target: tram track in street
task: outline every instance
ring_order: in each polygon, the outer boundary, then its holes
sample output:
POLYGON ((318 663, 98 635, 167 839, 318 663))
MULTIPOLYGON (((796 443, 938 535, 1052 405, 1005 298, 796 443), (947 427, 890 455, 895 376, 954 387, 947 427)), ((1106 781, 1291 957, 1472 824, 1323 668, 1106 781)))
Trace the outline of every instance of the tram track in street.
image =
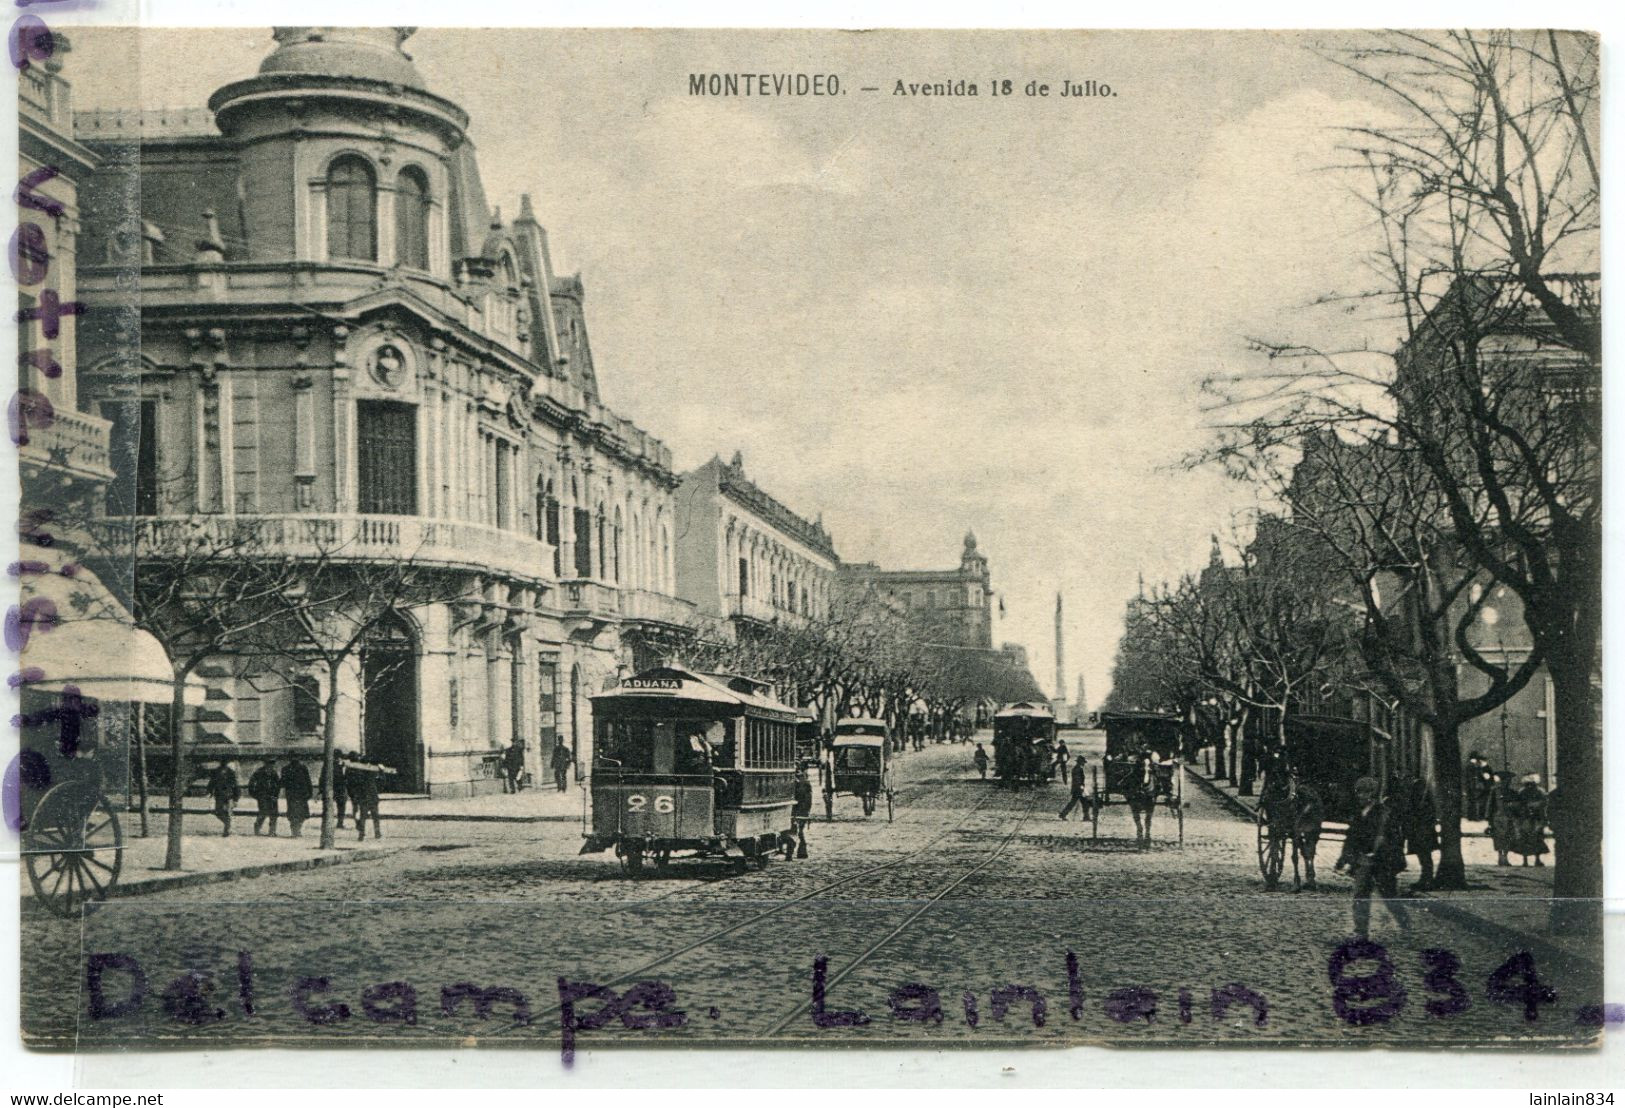
MULTIPOLYGON (((779 902, 747 918, 711 932, 597 984, 614 987, 643 977, 651 971, 781 913, 790 908, 816 899, 829 892, 882 872, 895 869, 930 851, 944 840, 957 833, 992 799, 1003 792, 995 787, 968 809, 958 821, 919 847, 891 860, 827 882, 808 892, 779 902)), ((1017 824, 983 862, 939 892, 930 903, 934 903, 995 859, 1013 839, 1039 799, 1035 794, 1017 820, 1017 824)), ((675 890, 674 894, 642 901, 617 909, 617 913, 654 903, 686 890, 675 890)), ((534 1013, 533 1019, 559 1012, 562 1004, 553 1004, 534 1013)), ((489 1032, 489 1037, 498 1038, 519 1029, 518 1025, 489 1032)))
MULTIPOLYGON (((1016 839, 1037 804, 1040 794, 1035 790, 1032 797, 1013 826, 998 843, 981 861, 952 880, 923 902, 899 924, 825 979, 825 988, 833 988, 906 930, 956 889, 991 865, 1016 839)), ((762 1038, 770 1038, 777 1035, 810 1010, 812 1002, 808 1001, 797 1005, 760 1033, 762 1038)))

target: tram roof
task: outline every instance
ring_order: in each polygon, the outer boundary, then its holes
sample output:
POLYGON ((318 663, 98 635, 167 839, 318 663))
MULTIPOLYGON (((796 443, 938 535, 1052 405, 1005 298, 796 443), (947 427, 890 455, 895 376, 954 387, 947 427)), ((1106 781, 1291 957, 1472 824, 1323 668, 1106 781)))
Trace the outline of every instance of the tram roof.
POLYGON ((646 670, 624 680, 616 688, 591 696, 591 701, 659 699, 730 705, 798 716, 805 715, 798 709, 750 690, 746 682, 734 680, 732 675, 713 674, 671 666, 662 666, 646 670))
POLYGON ((1041 705, 1030 702, 1019 702, 1005 706, 993 714, 995 719, 1008 718, 1053 718, 1055 713, 1046 705, 1041 705))

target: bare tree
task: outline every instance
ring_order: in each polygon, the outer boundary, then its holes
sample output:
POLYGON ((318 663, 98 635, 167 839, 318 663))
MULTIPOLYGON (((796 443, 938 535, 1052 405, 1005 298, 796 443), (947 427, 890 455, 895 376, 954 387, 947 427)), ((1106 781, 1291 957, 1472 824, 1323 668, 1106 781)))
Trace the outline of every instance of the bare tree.
POLYGON ((1391 357, 1303 342, 1260 341, 1269 367, 1211 381, 1223 401, 1232 441, 1301 436, 1310 429, 1372 444, 1395 442, 1412 452, 1433 483, 1454 549, 1514 592, 1555 687, 1560 796, 1552 810, 1558 845, 1553 922, 1571 905, 1588 926, 1601 890, 1601 754, 1592 683, 1599 666, 1601 522, 1600 473, 1600 323, 1595 280, 1583 275, 1598 262, 1600 201, 1595 153, 1598 119, 1597 40, 1574 34, 1510 32, 1390 33, 1325 55, 1370 84, 1399 112, 1396 123, 1350 129, 1346 149, 1378 232, 1369 255, 1377 283, 1333 298, 1397 328, 1397 349, 1391 357))

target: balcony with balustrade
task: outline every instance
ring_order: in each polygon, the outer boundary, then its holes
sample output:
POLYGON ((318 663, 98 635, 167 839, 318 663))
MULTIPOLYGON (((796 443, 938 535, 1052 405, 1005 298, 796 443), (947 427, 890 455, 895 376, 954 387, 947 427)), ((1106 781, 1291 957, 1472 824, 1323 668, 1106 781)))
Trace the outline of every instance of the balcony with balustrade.
POLYGON ((733 595, 726 596, 728 615, 733 618, 748 620, 761 624, 779 624, 792 627, 804 626, 808 621, 807 617, 774 604, 769 598, 751 595, 733 595))
POLYGON ((394 515, 333 514, 247 515, 197 515, 185 517, 156 517, 142 520, 139 541, 156 557, 166 550, 235 548, 244 557, 285 557, 346 562, 389 561, 501 574, 526 581, 552 581, 552 546, 522 534, 476 523, 394 515))
POLYGON ((621 591, 621 615, 626 622, 673 628, 690 628, 695 626, 698 618, 696 605, 688 601, 646 589, 628 588, 621 591))
POLYGON ((25 478, 43 477, 55 474, 76 479, 104 483, 114 478, 110 457, 110 422, 95 416, 70 409, 57 408, 47 418, 42 411, 30 414, 26 430, 27 441, 19 445, 19 459, 25 478))

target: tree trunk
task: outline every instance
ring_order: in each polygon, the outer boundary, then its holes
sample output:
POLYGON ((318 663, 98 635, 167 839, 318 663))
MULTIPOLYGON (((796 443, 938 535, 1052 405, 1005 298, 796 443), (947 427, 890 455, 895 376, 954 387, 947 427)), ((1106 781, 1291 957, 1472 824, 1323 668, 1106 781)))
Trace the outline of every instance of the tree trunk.
POLYGON ((1439 821, 1439 859, 1434 881, 1434 888, 1457 890, 1466 889, 1467 885, 1461 835, 1462 802, 1462 765, 1458 721, 1449 720, 1433 727, 1434 800, 1439 821))
POLYGON ((334 849, 336 838, 336 818, 334 795, 336 761, 335 752, 336 726, 335 721, 338 696, 338 675, 336 666, 329 666, 328 681, 328 692, 324 708, 323 733, 322 812, 319 845, 322 850, 334 849))
POLYGON ((1602 889, 1601 835, 1603 827, 1602 790, 1602 750, 1595 726, 1589 650, 1566 652, 1566 656, 1548 655, 1548 670, 1554 685, 1558 793, 1550 807, 1550 817, 1555 839, 1555 862, 1551 924, 1553 930, 1594 930, 1599 927, 1602 889))
POLYGON ((164 870, 175 871, 182 869, 183 843, 183 807, 186 787, 189 777, 183 731, 186 683, 190 670, 190 666, 175 670, 170 707, 172 777, 169 792, 167 840, 164 870))

